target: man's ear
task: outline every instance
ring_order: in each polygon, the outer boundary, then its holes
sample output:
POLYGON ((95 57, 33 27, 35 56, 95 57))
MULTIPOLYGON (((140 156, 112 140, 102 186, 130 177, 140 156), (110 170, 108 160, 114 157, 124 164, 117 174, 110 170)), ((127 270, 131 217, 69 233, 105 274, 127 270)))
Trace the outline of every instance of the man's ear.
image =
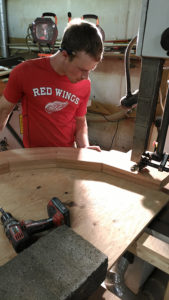
POLYGON ((68 58, 68 54, 66 50, 62 50, 62 52, 61 53, 64 58, 68 58))

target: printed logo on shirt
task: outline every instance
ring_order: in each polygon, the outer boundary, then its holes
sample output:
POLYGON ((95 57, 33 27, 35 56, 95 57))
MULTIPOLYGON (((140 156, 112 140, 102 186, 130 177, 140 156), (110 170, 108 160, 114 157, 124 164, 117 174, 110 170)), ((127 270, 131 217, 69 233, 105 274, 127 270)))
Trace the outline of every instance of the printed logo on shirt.
POLYGON ((60 111, 61 110, 67 106, 68 104, 68 102, 64 102, 57 101, 53 102, 49 102, 45 107, 45 111, 50 114, 54 112, 60 111))
POLYGON ((66 100, 68 100, 73 103, 77 105, 81 99, 76 96, 76 95, 69 92, 61 89, 55 88, 53 92, 53 89, 50 87, 41 87, 39 88, 35 88, 33 89, 33 93, 35 97, 40 96, 47 96, 52 95, 52 96, 54 95, 58 97, 60 97, 66 100))

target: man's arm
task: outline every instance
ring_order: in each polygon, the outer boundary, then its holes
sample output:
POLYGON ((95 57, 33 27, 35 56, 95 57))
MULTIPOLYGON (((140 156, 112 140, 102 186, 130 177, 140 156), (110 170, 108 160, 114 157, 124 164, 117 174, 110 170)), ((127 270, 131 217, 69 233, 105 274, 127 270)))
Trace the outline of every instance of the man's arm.
POLYGON ((87 148, 96 150, 100 152, 101 150, 99 146, 90 146, 89 144, 88 133, 88 129, 87 125, 86 118, 85 116, 81 117, 77 117, 76 120, 76 136, 75 140, 76 142, 77 148, 87 148))
POLYGON ((16 105, 6 100, 6 99, 3 95, 0 99, 0 132, 4 128, 8 120, 10 114, 15 106, 16 105))

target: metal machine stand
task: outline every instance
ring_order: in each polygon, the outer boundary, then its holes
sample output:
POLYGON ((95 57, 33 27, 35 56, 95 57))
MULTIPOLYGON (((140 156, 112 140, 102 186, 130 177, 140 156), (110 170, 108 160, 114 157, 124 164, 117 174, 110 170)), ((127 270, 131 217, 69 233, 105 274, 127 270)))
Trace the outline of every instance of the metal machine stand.
POLYGON ((164 60, 160 59, 153 59, 143 58, 143 69, 141 77, 140 88, 138 99, 138 104, 136 118, 136 123, 134 137, 133 142, 133 148, 131 160, 132 160, 138 163, 132 167, 132 171, 140 170, 147 166, 147 165, 156 168, 160 171, 164 171, 169 172, 169 168, 165 167, 166 164, 169 159, 169 154, 163 153, 169 122, 169 87, 168 90, 162 121, 158 134, 157 142, 153 153, 146 151, 150 130, 151 125, 154 119, 157 102, 158 98, 158 94, 161 80, 163 64, 164 60))
POLYGON ((164 60, 157 58, 152 58, 142 57, 142 70, 141 74, 139 91, 137 108, 136 117, 135 130, 133 140, 133 146, 131 160, 135 162, 139 161, 142 154, 147 148, 148 141, 151 125, 154 119, 156 107, 158 99, 159 88, 160 86, 162 74, 164 60))

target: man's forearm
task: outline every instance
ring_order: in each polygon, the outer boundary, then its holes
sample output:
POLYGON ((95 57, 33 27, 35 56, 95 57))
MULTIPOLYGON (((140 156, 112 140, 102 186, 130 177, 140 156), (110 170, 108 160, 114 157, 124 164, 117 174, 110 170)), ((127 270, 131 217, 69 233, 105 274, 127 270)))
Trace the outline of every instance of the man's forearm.
POLYGON ((85 148, 89 146, 88 134, 87 133, 81 132, 79 131, 76 135, 76 144, 78 148, 85 148))
POLYGON ((76 122, 76 136, 75 138, 76 144, 78 148, 85 148, 89 146, 88 131, 87 123, 85 118, 78 118, 76 122))
POLYGON ((100 147, 96 145, 90 146, 89 142, 88 133, 88 128, 87 124, 86 119, 85 117, 81 117, 76 119, 76 144, 78 148, 86 148, 95 150, 99 152, 101 151, 100 147))
POLYGON ((6 125, 7 122, 9 117, 7 114, 7 116, 5 115, 1 115, 0 113, 0 118, 2 118, 0 121, 0 131, 2 131, 6 125))
POLYGON ((0 99, 0 131, 2 131, 4 127, 5 127, 8 120, 9 116, 15 105, 7 101, 4 97, 3 95, 0 99))

